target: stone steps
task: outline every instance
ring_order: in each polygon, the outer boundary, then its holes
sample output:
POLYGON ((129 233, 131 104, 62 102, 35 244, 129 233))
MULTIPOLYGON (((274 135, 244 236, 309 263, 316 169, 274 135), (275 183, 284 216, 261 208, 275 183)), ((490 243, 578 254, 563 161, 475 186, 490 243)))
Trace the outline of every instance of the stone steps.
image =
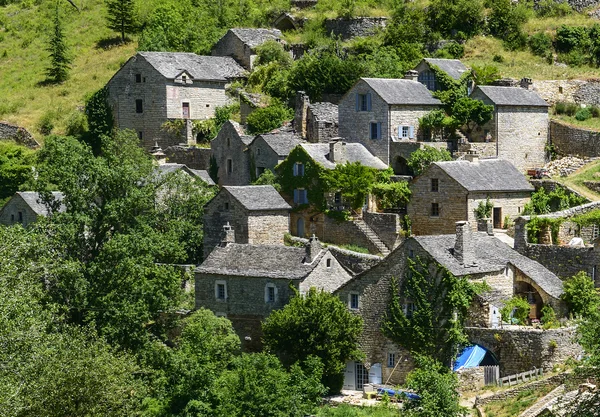
POLYGON ((557 387, 545 396, 538 400, 534 405, 523 412, 519 417, 536 417, 542 412, 549 406, 555 402, 561 396, 565 393, 565 385, 563 384, 557 387))
POLYGON ((365 235, 375 246, 383 256, 387 256, 391 251, 383 242, 375 232, 368 226, 365 221, 360 219, 356 219, 352 221, 365 235))

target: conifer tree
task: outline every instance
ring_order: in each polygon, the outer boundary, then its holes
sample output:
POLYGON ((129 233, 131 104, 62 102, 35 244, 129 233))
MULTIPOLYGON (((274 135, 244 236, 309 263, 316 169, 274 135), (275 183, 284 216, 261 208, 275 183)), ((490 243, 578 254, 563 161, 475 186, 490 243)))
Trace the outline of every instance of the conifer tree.
POLYGON ((65 35, 63 29, 58 6, 57 4, 55 15, 53 21, 53 29, 47 49, 50 54, 50 66, 47 68, 46 73, 48 80, 55 83, 59 83, 64 81, 68 78, 68 74, 70 67, 71 59, 68 54, 68 49, 65 40, 65 35))
POLYGON ((108 11, 107 21, 109 21, 107 27, 120 33, 122 42, 125 42, 125 34, 133 32, 135 28, 134 9, 134 0, 107 0, 106 3, 108 11))

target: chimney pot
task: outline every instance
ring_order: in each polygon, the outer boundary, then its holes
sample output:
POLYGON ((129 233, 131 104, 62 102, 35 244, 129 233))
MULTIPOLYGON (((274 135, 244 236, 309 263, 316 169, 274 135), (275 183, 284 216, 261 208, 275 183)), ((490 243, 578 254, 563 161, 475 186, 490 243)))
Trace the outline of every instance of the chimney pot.
POLYGON ((304 262, 308 264, 312 263, 318 255, 322 249, 322 246, 317 237, 313 234, 309 239, 309 240, 305 247, 306 254, 304 262))
POLYGON ((231 223, 227 222, 226 225, 223 226, 224 236, 221 242, 221 247, 225 247, 230 244, 235 242, 235 234, 234 230, 230 224, 231 223))
POLYGON ((472 151, 467 151, 469 152, 465 155, 464 159, 472 163, 479 162, 479 156, 476 152, 472 151))
POLYGON ((405 72, 404 79, 408 80, 417 81, 418 81, 418 72, 415 70, 409 70, 405 72))

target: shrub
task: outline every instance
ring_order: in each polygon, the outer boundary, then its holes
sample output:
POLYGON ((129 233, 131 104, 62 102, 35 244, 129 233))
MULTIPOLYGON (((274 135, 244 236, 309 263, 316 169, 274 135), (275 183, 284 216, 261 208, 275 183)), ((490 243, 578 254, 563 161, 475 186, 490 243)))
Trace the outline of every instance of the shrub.
POLYGON ((555 0, 540 0, 536 6, 536 15, 539 17, 561 17, 565 16, 569 14, 573 11, 570 5, 566 2, 558 2, 555 0))
POLYGON ((257 109, 249 115, 247 119, 248 131, 252 134, 259 134, 268 132, 281 126, 283 122, 292 118, 293 116, 292 111, 279 102, 276 101, 268 107, 257 109))
POLYGON ((278 63, 284 67, 289 67, 292 61, 289 53, 285 51, 284 47, 281 43, 274 40, 269 40, 256 48, 256 52, 257 56, 255 64, 258 65, 262 65, 274 62, 278 63))
POLYGON ((415 176, 420 175, 432 162, 441 161, 448 161, 452 160, 450 152, 444 149, 439 149, 429 146, 425 146, 424 148, 416 150, 410 156, 407 162, 408 167, 413 172, 415 176))
POLYGON ((474 211, 477 219, 481 219, 490 218, 493 208, 493 204, 490 200, 488 196, 485 202, 480 200, 477 207, 474 211))
POLYGON ((533 35, 529 38, 528 44, 533 54, 538 56, 545 57, 552 53, 552 38, 547 34, 543 32, 540 32, 533 35))
POLYGON ((37 128, 40 133, 44 135, 50 135, 55 126, 54 123, 56 117, 53 111, 48 111, 42 115, 37 124, 37 128))
POLYGON ((388 209, 394 209, 402 207, 408 203, 411 193, 406 182, 393 182, 388 184, 380 183, 374 185, 371 191, 373 195, 377 198, 379 208, 383 210, 388 209))
POLYGON ((512 313, 512 318, 516 320, 517 324, 526 324, 530 310, 530 305, 526 299, 518 296, 514 296, 514 297, 507 301, 500 311, 503 322, 509 322, 512 313))
POLYGON ((589 109, 593 117, 597 118, 600 117, 600 107, 593 105, 594 106, 590 106, 589 109))
POLYGON ((548 305, 544 305, 541 311, 541 320, 544 329, 548 329, 557 328, 561 326, 557 319, 556 314, 553 308, 548 305))
POLYGON ((556 51, 564 53, 568 53, 573 50, 578 50, 583 51, 590 46, 590 39, 586 27, 561 25, 556 31, 556 51))
POLYGON ((568 103, 560 101, 559 101, 555 103, 554 110, 554 114, 558 115, 562 114, 566 114, 567 106, 568 103))
POLYGON ((493 62, 502 63, 504 62, 504 57, 502 55, 496 54, 492 57, 493 62))
POLYGON ((87 119, 86 114, 78 110, 74 110, 68 115, 66 123, 65 134, 68 136, 72 136, 79 137, 86 133, 88 129, 87 123, 87 119))
POLYGON ((575 115, 576 120, 580 121, 584 121, 590 119, 592 116, 592 112, 587 107, 585 108, 581 108, 575 115))
POLYGON ((595 287, 594 282, 588 274, 582 271, 581 271, 564 282, 564 292, 561 297, 566 303, 572 313, 579 317, 586 317, 597 313, 600 305, 600 297, 595 287))

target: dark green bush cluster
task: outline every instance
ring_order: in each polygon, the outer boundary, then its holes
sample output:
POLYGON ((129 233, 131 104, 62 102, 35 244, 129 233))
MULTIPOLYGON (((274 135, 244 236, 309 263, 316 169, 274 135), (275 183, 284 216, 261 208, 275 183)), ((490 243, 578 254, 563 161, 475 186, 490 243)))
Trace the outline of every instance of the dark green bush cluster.
POLYGON ((560 61, 572 66, 591 65, 600 65, 600 25, 596 24, 590 28, 579 26, 572 26, 562 25, 556 30, 555 44, 555 48, 560 61))
POLYGON ((589 119, 593 117, 597 118, 600 117, 600 108, 596 106, 581 107, 575 103, 563 102, 556 102, 554 109, 554 113, 558 115, 565 115, 573 117, 579 121, 584 121, 589 119))
POLYGON ((535 8, 536 14, 539 17, 563 17, 572 13, 573 11, 570 5, 566 2, 558 2, 554 0, 540 0, 537 4, 535 8))

